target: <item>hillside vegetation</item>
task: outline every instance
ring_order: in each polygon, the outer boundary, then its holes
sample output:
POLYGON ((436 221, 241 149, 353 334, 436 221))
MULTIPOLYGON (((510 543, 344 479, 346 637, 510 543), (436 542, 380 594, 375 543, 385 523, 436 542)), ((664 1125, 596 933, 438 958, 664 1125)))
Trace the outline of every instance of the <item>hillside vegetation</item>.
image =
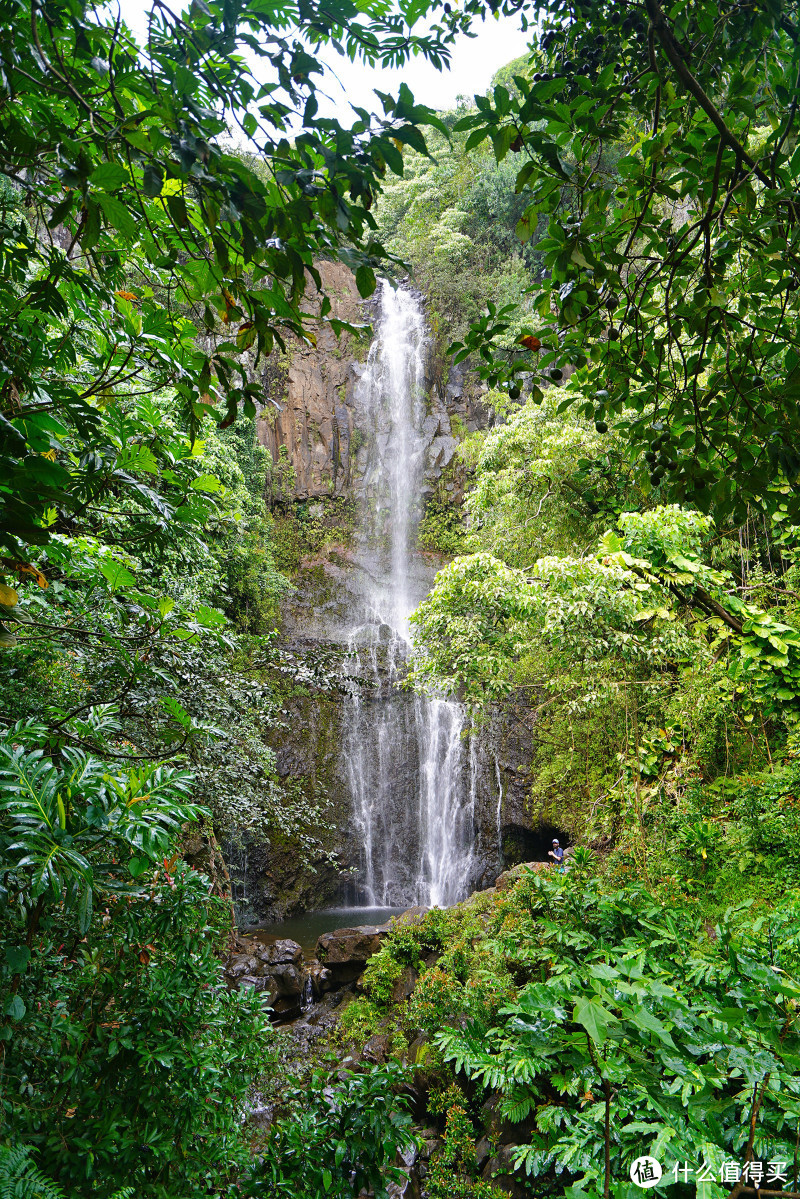
POLYGON ((502 5, 331 0, 327 5, 194 0, 183 14, 154 3, 142 46, 117 16, 74 0, 8 0, 0 44, 0 1195, 188 1199, 201 1196, 396 1197, 416 1156, 426 1199, 495 1199, 499 1194, 630 1199, 632 1162, 649 1153, 666 1167, 657 1193, 734 1199, 762 1180, 776 1193, 798 1193, 800 938, 800 489, 800 231, 800 15, 796 1, 503 0, 531 33, 531 53, 502 70, 489 93, 442 114, 415 102, 405 84, 345 125, 318 114, 322 45, 369 64, 403 65, 416 53, 444 66, 459 36, 502 5), (443 486, 429 502, 420 539, 442 562, 435 586, 414 617, 417 652, 408 686, 461 698, 479 730, 500 711, 521 724, 530 753, 529 813, 570 833, 570 869, 519 867, 464 904, 395 926, 371 961, 330 1038, 304 1057, 253 991, 226 988, 222 972, 234 915, 218 840, 235 828, 285 838, 310 860, 325 854, 326 814, 279 775, 269 741, 285 719, 280 686, 307 685, 307 664, 281 656, 274 629, 292 583, 279 566, 302 560, 307 521, 269 511, 271 460, 257 441, 258 363, 292 339, 311 346, 320 320, 341 334, 316 266, 324 258, 346 263, 366 300, 381 273, 411 274, 426 298, 438 387, 465 375, 483 382, 490 428, 461 436, 456 464, 467 498, 455 507, 443 486), (275 1116, 266 1130, 245 1119, 257 1092, 275 1116))

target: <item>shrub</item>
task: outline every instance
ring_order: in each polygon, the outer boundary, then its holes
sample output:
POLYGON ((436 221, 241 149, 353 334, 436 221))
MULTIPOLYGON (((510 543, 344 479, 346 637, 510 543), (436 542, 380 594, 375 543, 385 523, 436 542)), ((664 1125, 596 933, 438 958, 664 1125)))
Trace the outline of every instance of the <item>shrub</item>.
POLYGON ((385 944, 379 952, 370 958, 363 976, 363 983, 365 992, 374 1003, 384 1006, 389 1006, 394 985, 403 973, 404 965, 396 958, 393 944, 385 944))
POLYGON ((463 510, 454 503, 442 499, 432 498, 426 506, 424 517, 420 523, 418 535, 418 544, 423 549, 451 557, 464 551, 467 534, 464 524, 463 510))
POLYGON ((399 1155, 414 1144, 411 1117, 406 1110, 406 1098, 398 1093, 406 1078, 405 1072, 395 1065, 375 1068, 364 1074, 347 1073, 332 1087, 330 1077, 320 1072, 313 1076, 310 1086, 286 1096, 293 1113, 280 1119, 272 1126, 262 1159, 244 1189, 248 1196, 266 1199, 349 1199, 367 1190, 378 1199, 388 1199, 390 1183, 403 1181, 404 1173, 396 1164, 399 1155))
POLYGON ((382 1014, 378 1007, 367 998, 360 996, 348 1004, 338 1021, 333 1036, 335 1042, 342 1046, 353 1044, 361 1045, 375 1033, 382 1018, 382 1014))
POLYGON ((105 1199, 123 1184, 134 1185, 142 1199, 207 1195, 207 1181, 243 1159, 242 1116, 251 1076, 270 1063, 271 1028, 258 994, 226 990, 219 960, 230 926, 230 904, 210 896, 209 880, 182 862, 172 842, 184 823, 208 814, 186 801, 192 780, 188 772, 151 763, 122 769, 76 749, 62 748, 56 760, 25 744, 44 740, 40 726, 22 721, 0 740, 0 931, 5 948, 0 970, 2 1072, 0 1123, 14 1141, 30 1146, 44 1175, 58 1185, 69 1185, 69 1196, 105 1199))
POLYGON ((441 1151, 432 1160, 426 1182, 429 1199, 500 1199, 502 1192, 488 1183, 475 1180, 476 1168, 476 1158, 473 1126, 463 1106, 454 1103, 447 1113, 444 1141, 441 1151))
POLYGON ((409 1027, 415 1027, 428 1032, 438 1032, 444 1024, 452 1022, 464 1009, 464 998, 462 985, 448 973, 438 966, 434 966, 422 975, 409 1002, 405 1018, 409 1027))
MULTIPOLYGON (((0 1103, 3 1125, 18 1140, 32 1146, 43 1173, 73 1196, 107 1197, 124 1184, 133 1185, 141 1198, 206 1196, 209 1181, 247 1158, 241 1122, 252 1075, 270 1064, 271 1029, 258 995, 250 991, 230 992, 223 986, 217 953, 221 928, 229 919, 227 905, 208 899, 206 879, 179 864, 174 873, 129 902, 109 903, 107 912, 94 920, 83 941, 57 916, 46 919, 14 998, 25 1012, 3 1030, 14 1034, 4 1042, 4 1081, 0 1103)), ((6 998, 12 991, 8 976, 3 985, 6 998)))

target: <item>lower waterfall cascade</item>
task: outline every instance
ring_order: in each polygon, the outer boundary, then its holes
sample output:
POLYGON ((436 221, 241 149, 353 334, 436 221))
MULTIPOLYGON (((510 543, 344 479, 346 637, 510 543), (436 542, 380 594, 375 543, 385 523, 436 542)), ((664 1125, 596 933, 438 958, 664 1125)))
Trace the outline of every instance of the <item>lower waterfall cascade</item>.
POLYGON ((342 750, 356 831, 362 842, 361 896, 370 905, 450 906, 468 893, 473 872, 474 809, 479 758, 471 739, 464 738, 466 710, 455 701, 411 695, 400 686, 412 650, 409 617, 424 595, 414 575, 414 544, 421 513, 424 455, 421 425, 425 418, 424 387, 427 334, 420 302, 411 291, 381 284, 380 315, 358 397, 364 420, 373 433, 376 451, 372 466, 372 503, 363 518, 362 537, 371 565, 366 619, 352 629, 349 641, 350 685, 342 750))

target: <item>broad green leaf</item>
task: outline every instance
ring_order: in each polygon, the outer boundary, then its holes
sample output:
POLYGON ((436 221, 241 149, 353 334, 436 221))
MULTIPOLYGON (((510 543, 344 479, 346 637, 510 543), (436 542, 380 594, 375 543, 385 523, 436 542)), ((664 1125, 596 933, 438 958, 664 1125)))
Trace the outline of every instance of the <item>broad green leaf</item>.
POLYGON ((593 1041, 599 1045, 606 1040, 610 1026, 619 1022, 615 1016, 595 1000, 582 998, 576 1003, 573 1013, 573 1020, 584 1027, 593 1041))
POLYGON ((197 491, 209 494, 220 494, 225 492, 225 488, 215 475, 208 473, 197 476, 191 483, 191 489, 197 491))
POLYGON ((14 946, 8 945, 4 948, 6 963, 12 974, 19 974, 24 973, 27 968, 31 955, 30 949, 26 946, 14 946))
POLYGON ((236 335, 236 341, 237 349, 241 350, 245 350, 251 347, 255 342, 257 338, 257 331, 253 322, 244 322, 240 327, 236 335))
POLYGON ((138 856, 134 856, 128 863, 128 869, 131 875, 134 879, 138 878, 153 866, 149 858, 138 856))
POLYGON ((107 559, 99 561, 99 569, 108 582, 113 592, 135 584, 136 580, 128 568, 118 561, 107 559))
POLYGON ((742 1008, 726 1007, 711 1012, 712 1017, 721 1021, 727 1024, 737 1026, 743 1023, 747 1016, 747 1012, 742 1008))
POLYGON ((149 163, 144 167, 143 174, 143 188, 144 194, 151 198, 159 196, 162 192, 164 180, 164 174, 162 168, 157 164, 149 163))
POLYGON ((665 1027, 661 1020, 643 1006, 638 1008, 633 1012, 632 1019, 633 1023, 646 1032, 654 1034, 664 1043, 674 1047, 674 1042, 670 1033, 665 1027))
MULTIPOLYGON (((130 180, 129 171, 119 162, 106 162, 100 164, 92 173, 89 178, 90 183, 106 192, 116 192, 130 180)), ((101 206, 104 201, 100 200, 101 206)))
POLYGON ((100 191, 96 197, 107 223, 128 239, 133 240, 137 234, 137 224, 129 208, 114 197, 100 191))
POLYGON ((19 1022, 25 1016, 26 1010, 26 1006, 20 995, 14 995, 6 1000, 4 1007, 4 1014, 15 1022, 19 1022))
POLYGON ((376 288, 377 284, 374 272, 371 267, 364 264, 360 264, 356 271, 356 282, 360 295, 365 298, 373 294, 376 288))

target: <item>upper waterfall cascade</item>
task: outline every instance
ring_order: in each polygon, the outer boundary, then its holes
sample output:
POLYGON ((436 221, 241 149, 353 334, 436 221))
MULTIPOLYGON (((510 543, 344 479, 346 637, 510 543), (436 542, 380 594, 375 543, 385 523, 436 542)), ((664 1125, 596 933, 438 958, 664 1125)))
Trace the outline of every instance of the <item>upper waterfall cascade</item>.
POLYGON ((472 874, 477 755, 463 735, 466 715, 461 705, 444 699, 413 696, 400 688, 411 649, 409 617, 423 596, 413 568, 415 542, 421 511, 425 444, 421 429, 426 414, 424 389, 427 334, 420 303, 412 292, 383 283, 380 298, 380 317, 358 394, 359 408, 375 442, 369 504, 364 512, 362 533, 371 564, 366 620, 352 629, 349 640, 350 672, 355 680, 349 694, 342 751, 353 805, 353 817, 363 845, 361 884, 365 900, 374 905, 451 905, 468 894, 472 874))

